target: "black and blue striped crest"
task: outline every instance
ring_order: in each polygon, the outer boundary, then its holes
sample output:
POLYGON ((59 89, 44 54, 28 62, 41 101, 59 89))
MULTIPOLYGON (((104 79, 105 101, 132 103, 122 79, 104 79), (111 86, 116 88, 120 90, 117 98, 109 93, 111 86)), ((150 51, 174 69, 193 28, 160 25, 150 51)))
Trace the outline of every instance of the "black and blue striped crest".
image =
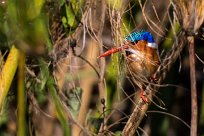
POLYGON ((146 31, 142 31, 144 30, 137 32, 133 32, 127 36, 125 38, 126 41, 135 42, 142 40, 145 40, 149 42, 150 43, 154 43, 154 39, 151 33, 146 31))

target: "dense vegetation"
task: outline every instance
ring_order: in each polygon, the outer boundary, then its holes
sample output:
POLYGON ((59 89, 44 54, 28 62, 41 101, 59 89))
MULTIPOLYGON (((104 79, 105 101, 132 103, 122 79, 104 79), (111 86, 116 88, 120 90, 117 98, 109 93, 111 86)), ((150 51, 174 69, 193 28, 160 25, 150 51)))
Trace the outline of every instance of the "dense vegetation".
POLYGON ((99 1, 89 0, 17 0, 0 0, 0 135, 16 135, 20 136, 27 135, 46 136, 55 135, 59 136, 64 135, 68 136, 89 135, 118 135, 123 134, 133 135, 132 130, 137 135, 196 135, 204 135, 204 55, 204 31, 203 27, 204 13, 204 1, 200 0, 195 1, 171 0, 162 1, 152 0, 140 1, 142 0, 103 0, 99 1), (134 87, 126 73, 126 63, 123 54, 118 53, 106 58, 96 58, 101 54, 107 50, 120 45, 123 41, 124 37, 132 31, 139 31, 142 30, 150 31, 153 35, 157 44, 159 45, 159 53, 161 57, 161 67, 157 72, 158 84, 152 86, 151 83, 147 85, 147 91, 153 89, 149 93, 151 100, 149 104, 143 103, 139 98, 138 88, 134 87), (127 128, 131 123, 135 125, 131 131, 127 128), (137 112, 136 120, 131 120, 130 115, 134 116, 137 112))

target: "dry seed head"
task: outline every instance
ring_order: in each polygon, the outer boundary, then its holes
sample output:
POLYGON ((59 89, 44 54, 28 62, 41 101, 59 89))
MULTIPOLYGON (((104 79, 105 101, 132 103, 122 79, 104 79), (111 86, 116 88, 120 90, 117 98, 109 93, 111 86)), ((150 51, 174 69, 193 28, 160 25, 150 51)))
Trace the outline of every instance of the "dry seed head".
POLYGON ((174 8, 177 14, 179 21, 179 22, 182 26, 185 31, 188 31, 192 33, 196 33, 202 24, 204 20, 204 1, 202 0, 173 0, 174 8))

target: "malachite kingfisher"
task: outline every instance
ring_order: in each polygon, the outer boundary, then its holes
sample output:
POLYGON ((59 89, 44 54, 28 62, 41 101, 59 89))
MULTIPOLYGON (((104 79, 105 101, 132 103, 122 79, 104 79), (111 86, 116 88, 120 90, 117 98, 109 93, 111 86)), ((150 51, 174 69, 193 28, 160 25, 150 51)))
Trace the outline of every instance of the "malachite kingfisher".
POLYGON ((117 52, 125 51, 125 55, 127 66, 128 74, 131 79, 140 89, 140 97, 141 97, 143 101, 148 102, 148 100, 146 96, 145 95, 144 90, 145 84, 146 84, 152 79, 156 81, 156 79, 154 79, 154 74, 159 66, 160 64, 160 59, 158 51, 158 46, 155 42, 153 37, 151 33, 146 31, 141 31, 137 32, 133 32, 127 36, 126 36, 124 41, 121 45, 120 47, 114 48, 104 53, 97 57, 99 58, 107 56, 117 52))

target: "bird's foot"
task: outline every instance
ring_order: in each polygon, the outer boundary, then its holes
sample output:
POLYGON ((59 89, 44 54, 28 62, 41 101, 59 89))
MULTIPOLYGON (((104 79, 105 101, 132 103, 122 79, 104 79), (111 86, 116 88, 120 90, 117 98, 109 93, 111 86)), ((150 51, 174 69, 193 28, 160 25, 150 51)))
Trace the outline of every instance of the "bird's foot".
POLYGON ((142 89, 140 92, 140 98, 146 103, 148 103, 148 98, 147 100, 146 94, 142 89))

